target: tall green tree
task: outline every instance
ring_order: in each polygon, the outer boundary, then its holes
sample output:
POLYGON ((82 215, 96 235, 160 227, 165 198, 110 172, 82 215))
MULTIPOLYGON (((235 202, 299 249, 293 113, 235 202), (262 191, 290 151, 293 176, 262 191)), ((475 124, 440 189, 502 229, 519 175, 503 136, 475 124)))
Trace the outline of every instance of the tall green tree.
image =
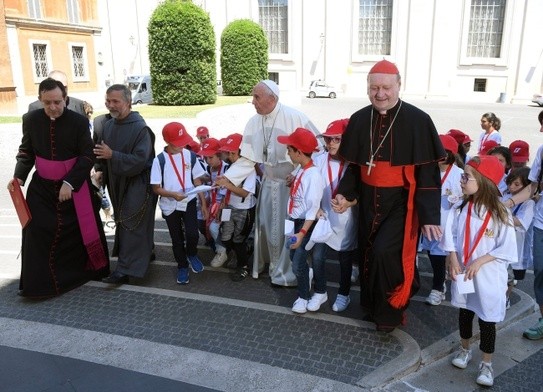
POLYGON ((150 67, 153 89, 153 99, 156 104, 163 105, 189 105, 214 103, 216 99, 216 48, 214 31, 208 14, 202 9, 189 1, 177 0, 167 0, 155 9, 150 19, 148 27, 149 37, 149 53, 150 67))
POLYGON ((255 84, 261 80, 268 78, 268 43, 267 36, 259 24, 247 19, 242 19, 231 22, 223 31, 221 37, 221 74, 223 90, 223 95, 250 95, 255 84))

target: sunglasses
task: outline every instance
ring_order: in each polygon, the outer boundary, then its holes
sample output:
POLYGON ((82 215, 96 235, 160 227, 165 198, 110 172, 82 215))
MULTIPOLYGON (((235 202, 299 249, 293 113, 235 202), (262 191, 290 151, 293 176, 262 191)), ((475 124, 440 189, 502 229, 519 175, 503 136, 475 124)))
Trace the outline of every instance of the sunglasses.
POLYGON ((342 138, 340 136, 330 137, 324 136, 323 138, 325 142, 325 143, 329 144, 329 143, 333 142, 337 144, 341 143, 342 138))

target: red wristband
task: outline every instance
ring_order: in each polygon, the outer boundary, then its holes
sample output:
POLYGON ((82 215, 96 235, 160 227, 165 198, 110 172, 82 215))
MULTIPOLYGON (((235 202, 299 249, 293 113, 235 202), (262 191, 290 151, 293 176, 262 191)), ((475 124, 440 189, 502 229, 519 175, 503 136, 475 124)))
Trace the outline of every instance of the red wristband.
POLYGON ((303 228, 298 231, 303 234, 304 237, 307 233, 307 230, 306 230, 303 228))

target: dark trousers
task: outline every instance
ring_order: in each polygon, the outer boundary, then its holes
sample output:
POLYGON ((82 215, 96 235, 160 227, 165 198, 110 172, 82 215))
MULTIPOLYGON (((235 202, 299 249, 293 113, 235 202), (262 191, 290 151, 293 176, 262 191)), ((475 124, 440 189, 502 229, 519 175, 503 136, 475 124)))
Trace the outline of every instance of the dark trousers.
POLYGON ((433 271, 433 280, 432 289, 437 290, 441 292, 443 291, 443 286, 445 281, 446 271, 445 260, 446 256, 428 254, 431 264, 433 271))
MULTIPOLYGON (((487 322, 479 318, 478 322, 480 330, 480 342, 479 347, 481 351, 488 354, 492 354, 495 349, 496 333, 495 322, 487 322)), ((461 308, 459 311, 459 325, 460 337, 463 339, 470 339, 472 336, 473 319, 475 315, 473 311, 461 308)))
POLYGON ((197 254, 197 247, 199 235, 198 230, 198 224, 196 204, 196 199, 188 203, 186 212, 175 210, 172 214, 164 217, 166 221, 172 242, 172 247, 174 256, 178 264, 178 268, 188 268, 187 254, 188 255, 192 256, 197 254))
POLYGON ((340 277, 338 294, 348 296, 350 292, 351 284, 351 278, 353 262, 356 258, 357 250, 353 250, 349 251, 338 251, 338 259, 340 266, 340 277))

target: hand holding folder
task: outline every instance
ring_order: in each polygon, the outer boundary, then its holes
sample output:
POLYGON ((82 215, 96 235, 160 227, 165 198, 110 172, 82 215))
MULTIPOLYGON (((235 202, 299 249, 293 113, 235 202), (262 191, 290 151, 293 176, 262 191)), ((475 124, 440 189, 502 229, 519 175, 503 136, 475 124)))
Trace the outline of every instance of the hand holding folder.
POLYGON ((25 228, 31 220, 31 213, 22 191, 21 187, 19 183, 18 179, 14 178, 11 182, 12 187, 9 191, 11 197, 18 216, 22 227, 25 228))

